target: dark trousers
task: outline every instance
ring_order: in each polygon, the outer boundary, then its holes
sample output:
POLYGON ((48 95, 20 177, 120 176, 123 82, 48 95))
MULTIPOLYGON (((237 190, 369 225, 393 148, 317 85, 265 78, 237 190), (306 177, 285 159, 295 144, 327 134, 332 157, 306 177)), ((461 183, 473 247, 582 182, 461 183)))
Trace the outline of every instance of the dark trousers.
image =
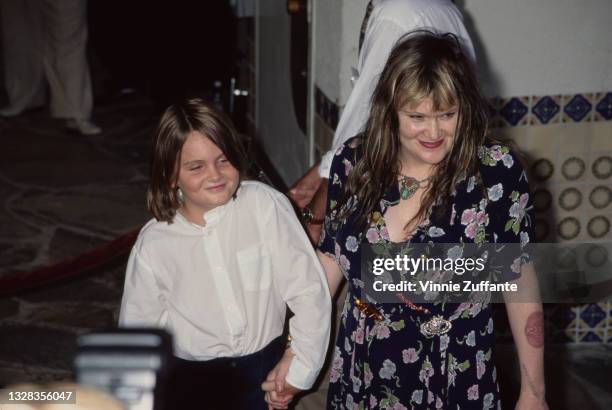
POLYGON ((279 361, 283 353, 283 347, 282 337, 275 339, 261 351, 246 356, 235 358, 220 358, 209 361, 192 361, 176 358, 174 364, 165 408, 175 410, 215 410, 219 409, 230 410, 267 410, 267 405, 264 400, 264 393, 261 389, 261 385, 269 372, 279 361))

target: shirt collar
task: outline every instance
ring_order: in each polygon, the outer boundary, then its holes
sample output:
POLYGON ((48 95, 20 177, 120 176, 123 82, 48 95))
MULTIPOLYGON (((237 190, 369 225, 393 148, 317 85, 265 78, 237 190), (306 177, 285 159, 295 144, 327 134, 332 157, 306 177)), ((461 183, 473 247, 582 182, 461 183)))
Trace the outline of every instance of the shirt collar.
POLYGON ((238 195, 240 190, 240 185, 235 194, 236 198, 232 198, 225 204, 219 206, 209 211, 204 214, 203 218, 205 222, 205 226, 201 226, 190 221, 177 210, 175 217, 185 224, 190 225, 196 228, 205 230, 214 228, 233 207, 238 199, 238 195))

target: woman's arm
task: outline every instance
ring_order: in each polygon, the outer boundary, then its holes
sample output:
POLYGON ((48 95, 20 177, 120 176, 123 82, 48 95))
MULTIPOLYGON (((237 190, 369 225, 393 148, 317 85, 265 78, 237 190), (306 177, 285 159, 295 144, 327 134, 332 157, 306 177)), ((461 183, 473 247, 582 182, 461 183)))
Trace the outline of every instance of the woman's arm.
POLYGON ((319 250, 317 250, 317 255, 324 269, 326 276, 330 294, 333 297, 337 291, 339 286, 342 281, 343 277, 339 266, 337 262, 332 258, 328 256, 319 250))
POLYGON ((522 266, 521 277, 514 281, 518 286, 518 293, 508 292, 504 294, 508 316, 512 332, 517 348, 520 366, 521 380, 520 396, 515 409, 548 409, 545 399, 544 356, 544 321, 542 305, 540 300, 538 283, 533 265, 529 263, 522 266))

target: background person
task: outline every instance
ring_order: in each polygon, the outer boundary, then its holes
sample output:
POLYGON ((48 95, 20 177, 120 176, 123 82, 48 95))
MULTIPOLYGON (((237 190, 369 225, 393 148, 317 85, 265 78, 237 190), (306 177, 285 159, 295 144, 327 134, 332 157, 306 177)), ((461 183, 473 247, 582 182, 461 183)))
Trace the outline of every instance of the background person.
POLYGON ((5 70, 5 87, 8 97, 8 105, 0 109, 0 116, 9 117, 18 115, 25 110, 43 104, 47 84, 49 89, 49 106, 52 117, 64 118, 66 127, 83 135, 96 135, 102 132, 101 128, 91 122, 93 103, 92 87, 86 51, 87 39, 87 0, 2 0, 0 4, 0 9, 5 70))

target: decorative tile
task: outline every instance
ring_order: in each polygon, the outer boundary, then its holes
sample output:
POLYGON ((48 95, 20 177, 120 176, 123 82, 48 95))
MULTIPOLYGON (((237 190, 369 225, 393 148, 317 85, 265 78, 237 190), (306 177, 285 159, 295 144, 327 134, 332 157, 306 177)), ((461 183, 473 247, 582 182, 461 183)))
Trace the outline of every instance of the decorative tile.
POLYGON ((606 237, 610 231, 611 224, 610 220, 607 216, 603 215, 596 215, 588 221, 587 227, 587 231, 590 237, 596 239, 601 239, 606 237))
POLYGON ((314 127, 314 136, 315 148, 319 150, 324 153, 331 148, 334 133, 332 129, 328 126, 324 118, 320 114, 315 114, 314 127))
POLYGON ((571 240, 576 238, 580 233, 583 227, 578 219, 574 217, 564 217, 557 225, 557 233, 560 238, 564 240, 571 240))
POLYGON ((568 342, 573 343, 579 342, 584 333, 585 332, 579 332, 575 330, 569 329, 565 329, 564 333, 568 340, 568 342))
POLYGON ((584 323, 586 323, 590 328, 594 328, 598 326, 606 317, 606 312, 601 307, 596 304, 590 304, 584 308, 580 314, 580 317, 584 323))
POLYGON ((600 328, 598 329, 594 329, 593 331, 589 331, 581 335, 580 341, 583 342, 603 342, 605 339, 605 329, 600 328))
POLYGON ((559 94, 540 96, 507 97, 503 98, 496 97, 488 99, 489 128, 511 127, 527 125, 548 125, 560 123, 581 123, 595 121, 601 122, 606 121, 612 121, 612 92, 608 91, 593 93, 580 93, 563 95, 559 94))
POLYGON ((612 120, 612 91, 607 93, 597 93, 595 96, 595 104, 594 121, 608 121, 612 120))
POLYGON ((536 124, 550 124, 559 122, 560 118, 561 95, 554 95, 556 96, 532 97, 532 106, 533 122, 536 124))
POLYGON ((330 128, 335 129, 337 126, 339 118, 339 110, 337 105, 326 96, 324 92, 317 87, 315 87, 315 112, 324 119, 325 122, 330 128))
MULTIPOLYGON (((607 314, 608 310, 609 312, 610 307, 608 302, 598 302, 597 305, 607 314)), ((606 249, 599 246, 598 248, 603 249, 605 250, 606 249)))
POLYGON ((336 130, 339 120, 339 112, 338 105, 330 102, 331 104, 329 115, 329 121, 328 123, 332 129, 336 130))
POLYGON ((586 163, 584 159, 579 156, 572 156, 565 159, 561 166, 561 173, 565 180, 572 181, 580 179, 584 175, 586 168, 586 163))
POLYGON ((568 95, 564 97, 563 118, 563 122, 586 122, 590 120, 593 107, 592 100, 593 102, 593 94, 577 94, 575 95, 568 95))
POLYGON ((575 328, 576 324, 575 320, 577 316, 577 313, 566 305, 556 305, 551 311, 549 321, 552 328, 556 328, 558 330, 564 330, 570 328, 575 328))
POLYGON ((612 190, 610 187, 603 185, 598 185, 590 191, 589 196, 589 202, 593 208, 598 209, 598 210, 607 208, 612 202, 612 190))
POLYGON ((323 105, 323 92, 318 88, 320 87, 315 87, 315 113, 322 115, 323 105))
POLYGON ((529 102, 530 98, 526 96, 527 97, 516 97, 501 100, 499 113, 505 124, 510 126, 525 125, 529 123, 529 102))
POLYGON ((604 155, 595 159, 591 167, 591 171, 594 177, 598 179, 603 180, 608 179, 612 174, 612 157, 604 155))
POLYGON ((549 237, 551 233, 551 229, 550 224, 546 219, 542 218, 536 218, 535 224, 535 228, 536 240, 539 242, 546 242, 549 237))
POLYGON ((542 182, 547 180, 552 177, 555 171, 554 164, 550 159, 546 158, 539 158, 532 163, 530 169, 530 176, 537 181, 542 182))

